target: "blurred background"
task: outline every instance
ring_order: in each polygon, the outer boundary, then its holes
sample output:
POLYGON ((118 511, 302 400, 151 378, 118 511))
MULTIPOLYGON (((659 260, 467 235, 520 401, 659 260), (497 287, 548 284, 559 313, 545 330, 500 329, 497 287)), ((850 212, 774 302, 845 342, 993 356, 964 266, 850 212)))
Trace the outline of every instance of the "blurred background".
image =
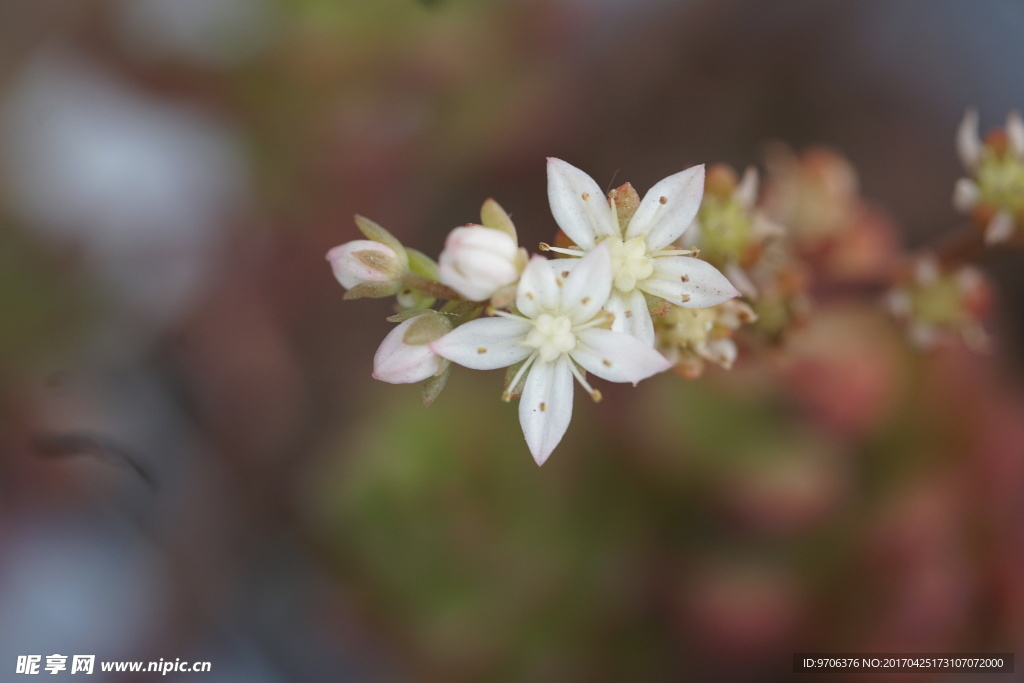
MULTIPOLYGON (((779 348, 744 350, 733 372, 712 369, 692 383, 667 374, 634 388, 603 384, 604 403, 579 400, 569 433, 547 466, 536 468, 523 442, 514 406, 500 403, 501 374, 456 372, 438 402, 424 410, 415 387, 382 385, 370 379, 373 350, 390 328, 385 301, 344 301, 323 254, 358 236, 351 215, 364 213, 416 248, 436 256, 449 229, 475 220, 485 197, 501 201, 530 249, 555 231, 546 200, 545 156, 565 158, 608 187, 630 180, 639 190, 694 163, 759 164, 769 141, 836 148, 858 169, 861 194, 896 226, 899 241, 914 247, 962 224, 949 199, 960 169, 952 141, 966 107, 978 107, 984 130, 1024 104, 1024 5, 1014 0, 842 0, 589 0, 10 0, 0 3, 0 669, 10 680, 19 654, 93 654, 105 660, 207 660, 213 671, 166 679, 252 682, 410 680, 789 680, 794 652, 1011 652, 1024 642, 1024 404, 1021 391, 1022 253, 998 252, 982 264, 996 282, 995 351, 986 357, 955 347, 928 354, 913 352, 874 300, 822 302, 779 348)), ((931 675, 887 680, 973 680, 931 675)))

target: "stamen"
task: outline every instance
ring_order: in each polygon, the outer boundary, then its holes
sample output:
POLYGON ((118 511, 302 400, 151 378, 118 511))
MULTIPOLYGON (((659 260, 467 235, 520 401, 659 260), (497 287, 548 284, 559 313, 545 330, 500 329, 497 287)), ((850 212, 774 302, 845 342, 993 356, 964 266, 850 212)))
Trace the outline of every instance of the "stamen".
POLYGON ((559 253, 565 255, 577 257, 581 257, 586 254, 582 249, 576 248, 566 248, 554 247, 546 243, 539 243, 538 248, 542 251, 559 253))
POLYGON ((592 388, 574 363, 570 362, 570 367, 572 372, 575 377, 595 402, 599 402, 601 400, 602 396, 600 392, 592 388))
POLYGON ((522 321, 527 319, 522 316, 513 314, 507 311, 496 309, 493 307, 488 307, 487 311, 488 315, 489 315, 522 321))
POLYGON ((699 253, 699 249, 692 247, 688 249, 684 249, 676 247, 668 247, 648 254, 648 257, 677 256, 691 256, 696 257, 699 253))
POLYGON ((530 367, 539 355, 539 351, 534 351, 526 360, 517 372, 502 395, 502 401, 509 402, 512 400, 513 393, 519 382, 525 373, 530 367))
POLYGON ((572 330, 574 333, 594 327, 605 325, 611 323, 614 319, 614 314, 601 310, 594 318, 589 321, 573 326, 572 330))

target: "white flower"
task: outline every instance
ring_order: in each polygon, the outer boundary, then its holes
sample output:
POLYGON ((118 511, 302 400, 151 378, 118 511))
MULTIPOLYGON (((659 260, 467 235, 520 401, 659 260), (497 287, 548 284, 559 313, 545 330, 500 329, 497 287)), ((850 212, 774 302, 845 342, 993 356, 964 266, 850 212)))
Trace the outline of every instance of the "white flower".
POLYGON ((380 345, 374 357, 373 378, 393 384, 415 383, 441 374, 448 366, 448 361, 440 357, 430 348, 429 343, 442 336, 450 329, 447 319, 441 314, 432 311, 404 321, 395 327, 385 338, 380 345))
POLYGON ((620 227, 614 202, 609 201, 594 180, 581 170, 559 159, 548 158, 548 197, 553 216, 561 229, 578 249, 547 249, 578 257, 599 245, 607 243, 611 256, 614 286, 606 307, 615 317, 612 329, 629 333, 650 344, 654 344, 654 327, 644 294, 663 299, 675 305, 696 308, 713 306, 739 295, 734 286, 713 266, 692 256, 692 252, 671 246, 692 222, 700 206, 704 183, 704 167, 697 166, 665 178, 651 188, 624 229, 620 227))
POLYGON ((445 247, 439 258, 440 281, 472 301, 489 300, 499 288, 515 282, 519 276, 517 265, 519 249, 514 239, 508 234, 499 230, 477 225, 470 225, 452 230, 447 237, 445 247))
POLYGON ((984 222, 984 237, 987 244, 1010 241, 1024 222, 1024 121, 1016 111, 1008 115, 1002 134, 989 141, 983 141, 979 134, 978 116, 974 110, 969 110, 958 129, 956 139, 957 154, 972 178, 961 178, 955 183, 953 201, 955 208, 965 213, 973 213, 978 209, 976 220, 984 222))
POLYGON ((387 245, 371 240, 355 240, 335 247, 328 252, 326 257, 338 282, 348 290, 359 292, 365 290, 367 296, 383 296, 394 294, 399 288, 399 282, 407 264, 403 262, 402 257, 387 245))
POLYGON ((460 326, 430 345, 436 353, 456 363, 474 369, 496 369, 523 362, 505 395, 505 401, 525 377, 519 409, 520 420, 527 443, 536 462, 543 464, 564 434, 572 417, 573 375, 596 401, 601 395, 590 386, 578 367, 610 381, 635 383, 669 367, 668 361, 651 347, 635 337, 602 328, 609 316, 602 309, 612 290, 611 254, 608 246, 602 245, 593 249, 570 270, 563 270, 565 264, 535 256, 528 264, 519 282, 516 304, 521 316, 495 310, 497 316, 475 320, 460 326))

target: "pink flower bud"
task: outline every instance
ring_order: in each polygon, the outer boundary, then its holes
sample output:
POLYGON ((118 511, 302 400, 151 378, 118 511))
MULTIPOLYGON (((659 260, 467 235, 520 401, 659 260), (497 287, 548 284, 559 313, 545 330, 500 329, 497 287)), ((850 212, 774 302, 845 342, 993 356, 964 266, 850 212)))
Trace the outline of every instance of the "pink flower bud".
POLYGON ((518 248, 515 241, 507 233, 494 229, 474 225, 454 229, 447 237, 445 248, 439 259, 440 280, 470 300, 477 301, 487 300, 500 288, 516 281, 520 275, 516 263, 518 259, 518 248))
POLYGON ((393 282, 401 277, 403 269, 398 256, 391 248, 378 242, 367 240, 357 240, 343 244, 332 249, 327 254, 327 258, 332 268, 334 275, 340 284, 348 290, 364 284, 393 282))
POLYGON ((442 315, 432 312, 414 317, 399 324, 384 338, 375 355, 373 377, 381 381, 396 384, 415 383, 440 374, 447 366, 449 362, 436 354, 429 348, 429 343, 442 336, 450 329, 450 325, 442 315))

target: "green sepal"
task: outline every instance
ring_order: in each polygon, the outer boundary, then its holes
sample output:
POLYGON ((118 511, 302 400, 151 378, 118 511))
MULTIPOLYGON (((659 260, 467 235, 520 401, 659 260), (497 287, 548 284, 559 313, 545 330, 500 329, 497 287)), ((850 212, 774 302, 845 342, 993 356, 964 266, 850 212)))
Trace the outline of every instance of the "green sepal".
POLYGON ((443 364, 444 368, 439 374, 429 378, 423 382, 422 397, 424 407, 429 407, 440 394, 444 387, 451 372, 451 366, 450 362, 446 360, 443 364))
POLYGON ((378 242, 392 249, 398 256, 403 269, 408 268, 409 264, 409 258, 405 249, 401 242, 388 231, 375 222, 363 216, 356 214, 354 218, 357 227, 368 240, 378 242))
POLYGON ((642 292, 649 312, 652 317, 658 317, 666 315, 671 309, 673 304, 662 298, 654 296, 646 292, 642 292))
POLYGON ((413 273, 420 275, 434 281, 439 281, 439 271, 438 264, 431 258, 418 250, 411 248, 406 248, 409 262, 409 270, 413 273))
POLYGON ((453 325, 456 326, 463 324, 479 317, 485 310, 487 304, 482 302, 458 301, 451 301, 443 307, 441 312, 446 315, 453 321, 453 325))
POLYGON ((483 204, 481 210, 481 224, 486 227, 501 231, 509 235, 518 245, 518 240, 516 230, 510 217, 506 211, 492 198, 488 198, 483 204))
POLYGON ((365 249, 353 252, 352 256, 357 260, 372 270, 391 279, 396 279, 401 276, 403 268, 395 259, 386 253, 378 250, 365 249))
POLYGON ((628 182, 609 192, 615 209, 621 234, 625 234, 629 223, 639 206, 641 200, 635 189, 628 182))
POLYGON ((418 316, 406 331, 403 337, 403 343, 413 346, 425 345, 447 334, 452 329, 452 323, 446 316, 431 310, 428 314, 418 316))
POLYGON ((521 397, 528 373, 524 373, 514 387, 510 385, 517 373, 526 361, 526 359, 523 360, 507 367, 505 374, 503 400, 510 400, 517 399, 521 397))
POLYGON ((343 299, 348 300, 364 298, 381 298, 391 296, 397 293, 401 288, 401 283, 397 281, 391 282, 372 282, 359 284, 345 292, 343 299))
POLYGON ((405 275, 403 280, 405 285, 425 293, 433 297, 438 298, 452 300, 463 300, 463 297, 451 288, 417 273, 410 272, 405 275))
POLYGON ((431 309, 416 308, 416 309, 405 310, 387 317, 386 320, 395 323, 400 323, 419 315, 431 312, 431 309))

